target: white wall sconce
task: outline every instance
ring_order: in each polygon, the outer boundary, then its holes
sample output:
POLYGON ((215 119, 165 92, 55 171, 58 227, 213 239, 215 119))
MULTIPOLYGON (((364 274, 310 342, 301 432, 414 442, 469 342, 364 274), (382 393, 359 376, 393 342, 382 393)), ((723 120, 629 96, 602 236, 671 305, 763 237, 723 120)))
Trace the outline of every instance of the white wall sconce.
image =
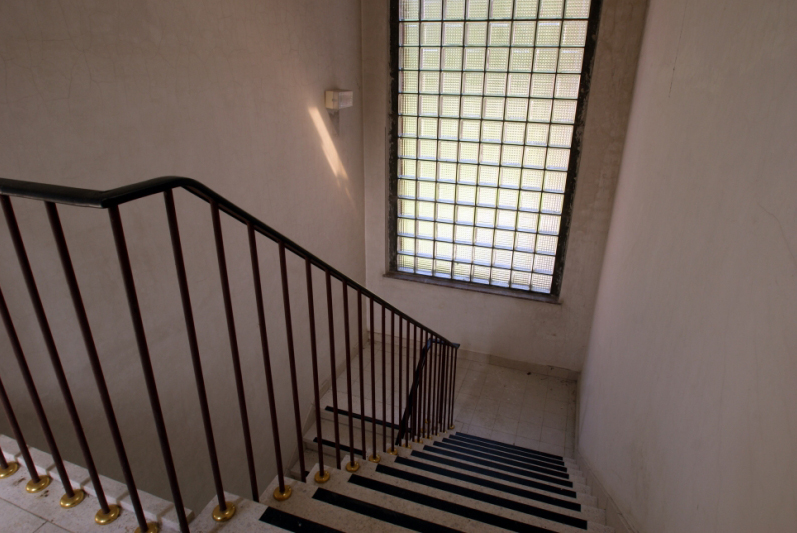
POLYGON ((327 90, 325 93, 325 105, 327 109, 334 112, 345 108, 353 107, 353 91, 337 90, 327 90))

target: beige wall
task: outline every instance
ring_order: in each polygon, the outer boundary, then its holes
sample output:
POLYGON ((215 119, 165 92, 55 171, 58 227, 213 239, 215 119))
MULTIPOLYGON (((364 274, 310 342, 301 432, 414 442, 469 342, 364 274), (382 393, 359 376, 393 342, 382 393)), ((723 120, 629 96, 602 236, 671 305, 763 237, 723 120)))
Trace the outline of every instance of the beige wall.
POLYGON ((590 343, 580 391, 580 450, 631 525, 647 533, 794 531, 797 520, 797 466, 793 457, 797 444, 797 327, 797 182, 796 178, 797 95, 797 3, 787 0, 714 2, 707 0, 678 1, 652 0, 649 11, 628 134, 590 343))
MULTIPOLYGON (((361 282, 365 280, 363 201, 360 4, 357 0, 341 2, 246 1, 226 2, 125 1, 32 2, 5 0, 0 5, 0 177, 105 189, 163 175, 182 175, 198 179, 361 282), (324 90, 337 87, 354 90, 355 104, 333 121, 324 108, 324 90)), ((200 511, 210 497, 210 479, 162 199, 157 196, 122 208, 156 373, 187 504, 200 511)), ((61 208, 62 217, 101 356, 141 488, 168 496, 106 213, 96 210, 61 208)), ((208 205, 179 192, 177 202, 203 359, 226 486, 229 491, 248 496, 242 441, 208 205)), ((122 478, 101 417, 87 362, 42 205, 24 201, 14 202, 46 309, 101 471, 116 479, 122 478)), ((223 225, 261 488, 274 476, 273 456, 245 229, 226 219, 223 225)), ((82 463, 44 351, 4 223, 0 229, 0 281, 67 459, 82 463)), ((276 247, 263 239, 259 242, 285 457, 296 450, 288 382, 281 290, 277 277, 276 247)), ((303 411, 308 415, 310 374, 303 264, 289 262, 303 411)), ((4 333, 0 335, 0 369, 33 445, 43 447, 4 333)), ((315 286, 320 352, 328 354, 323 279, 320 275, 315 286)), ((341 285, 335 284, 335 302, 340 300, 341 285)))
POLYGON ((389 85, 388 44, 388 1, 368 2, 363 5, 364 93, 364 110, 367 278, 369 287, 466 349, 523 362, 553 366, 579 372, 585 354, 614 192, 624 139, 646 2, 642 0, 605 0, 593 75, 560 305, 385 278, 387 236, 386 219, 387 191, 387 142, 389 85))

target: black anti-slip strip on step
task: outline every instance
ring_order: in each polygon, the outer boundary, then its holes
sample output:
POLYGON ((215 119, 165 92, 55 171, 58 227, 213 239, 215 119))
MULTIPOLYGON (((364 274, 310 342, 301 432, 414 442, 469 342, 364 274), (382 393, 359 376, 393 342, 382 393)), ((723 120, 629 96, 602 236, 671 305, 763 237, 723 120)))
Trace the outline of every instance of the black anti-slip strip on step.
POLYGON ((516 450, 521 453, 537 455, 550 458, 564 463, 564 458, 560 456, 517 446, 507 444, 497 441, 463 433, 456 433, 452 436, 483 442, 488 444, 494 446, 516 450))
POLYGON ((434 441, 433 447, 441 448, 476 457, 511 466, 524 470, 543 474, 564 479, 569 479, 569 475, 566 471, 554 470, 549 468, 537 466, 523 462, 503 457, 490 452, 484 452, 480 450, 468 447, 463 447, 456 443, 434 441))
MULTIPOLYGON (((322 439, 322 444, 326 447, 330 447, 334 450, 335 446, 334 442, 326 440, 327 439, 322 439)), ((340 446, 340 450, 351 454, 350 448, 348 446, 341 443, 340 446)), ((354 450, 354 455, 362 457, 362 451, 356 448, 354 450)), ((313 443, 317 443, 317 437, 313 437, 313 443)))
POLYGON ((415 531, 422 532, 448 532, 457 533, 457 530, 450 528, 389 509, 327 490, 319 487, 314 494, 313 499, 343 508, 353 512, 415 531))
POLYGON ((414 483, 454 494, 533 516, 543 519, 582 529, 587 529, 587 521, 582 519, 543 509, 526 504, 471 489, 402 470, 386 465, 379 464, 376 468, 377 472, 414 483))
POLYGON ((412 456, 440 464, 484 475, 505 481, 514 483, 559 495, 573 498, 577 498, 577 494, 575 491, 562 488, 537 482, 527 478, 521 478, 493 470, 469 464, 463 463, 433 454, 429 454, 422 451, 415 450, 411 452, 412 456))
POLYGON ((463 473, 450 470, 426 463, 399 456, 394 460, 394 464, 404 465, 412 468, 447 477, 483 487, 499 491, 543 503, 579 512, 581 512, 581 504, 574 502, 552 497, 509 485, 499 483, 463 473))
MULTIPOLYGON (((367 424, 372 424, 374 420, 368 416, 363 417, 362 415, 356 413, 352 413, 352 417, 356 419, 364 420, 367 424)), ((387 421, 386 426, 389 428, 399 429, 399 425, 387 421)), ((339 408, 338 411, 339 416, 343 416, 348 417, 349 413, 345 410, 339 408)), ((335 412, 334 408, 330 406, 326 406, 325 411, 334 413, 335 412)), ((378 419, 376 421, 377 428, 383 425, 383 422, 378 419)))
POLYGON ((552 533, 552 530, 527 524, 458 504, 416 492, 355 474, 350 477, 348 481, 353 484, 418 504, 487 524, 510 531, 536 533, 552 533))
POLYGON ((323 533, 343 533, 338 530, 317 523, 291 514, 269 506, 260 518, 261 521, 286 530, 294 532, 323 533))
POLYGON ((458 438, 454 435, 443 438, 443 442, 449 442, 460 446, 473 448, 485 452, 492 453, 516 460, 529 462, 544 467, 567 472, 567 468, 563 462, 545 457, 528 454, 522 454, 516 451, 492 446, 488 444, 467 439, 458 438))
POLYGON ((463 461, 479 464, 490 468, 507 472, 517 475, 524 476, 546 482, 572 488, 574 483, 558 478, 536 473, 523 469, 516 468, 471 456, 459 453, 433 446, 425 446, 424 451, 449 457, 463 461))

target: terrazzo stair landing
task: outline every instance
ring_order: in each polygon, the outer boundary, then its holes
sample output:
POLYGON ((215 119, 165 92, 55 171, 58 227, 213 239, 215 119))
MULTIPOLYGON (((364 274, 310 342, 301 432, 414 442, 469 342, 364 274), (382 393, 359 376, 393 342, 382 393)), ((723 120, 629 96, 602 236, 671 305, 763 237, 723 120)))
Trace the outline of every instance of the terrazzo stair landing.
MULTIPOLYGON (((477 532, 509 531, 566 533, 580 531, 611 533, 613 529, 605 525, 605 512, 596 507, 596 502, 577 467, 565 458, 461 433, 453 432, 412 444, 412 449, 400 448, 397 456, 382 453, 378 464, 356 457, 359 467, 355 472, 326 467, 330 474, 329 481, 316 483, 317 463, 311 468, 305 482, 286 478, 294 494, 287 500, 279 502, 273 498, 276 480, 263 493, 260 503, 267 506, 258 520, 265 526, 291 531, 454 531, 477 532)), ((341 464, 346 464, 350 459, 345 455, 341 464)))

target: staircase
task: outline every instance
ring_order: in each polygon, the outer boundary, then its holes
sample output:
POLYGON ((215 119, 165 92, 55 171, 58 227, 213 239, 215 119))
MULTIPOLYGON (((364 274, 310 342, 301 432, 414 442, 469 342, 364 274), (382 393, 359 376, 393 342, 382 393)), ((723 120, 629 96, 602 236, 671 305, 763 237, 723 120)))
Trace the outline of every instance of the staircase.
MULTIPOLYGON (((13 246, 4 257, 16 257, 38 328, 19 309, 25 303, 17 292, 8 302, 0 289, 0 316, 14 356, 0 361, 0 377, 12 366, 23 380, 11 399, 0 379, 0 401, 14 439, 0 436, 0 510, 16 506, 33 523, 49 522, 67 531, 207 532, 284 531, 612 531, 582 475, 572 459, 574 407, 573 384, 557 391, 551 427, 539 416, 538 446, 520 447, 529 440, 506 432, 508 425, 494 417, 521 416, 516 392, 534 384, 526 373, 493 367, 492 382, 459 356, 459 345, 436 333, 204 185, 188 178, 160 178, 104 192, 0 179, 0 205, 13 246), (137 350, 140 369, 144 386, 126 394, 147 395, 169 495, 162 488, 158 497, 139 489, 103 367, 104 354, 98 349, 79 281, 93 283, 91 276, 78 277, 57 206, 107 210, 113 242, 109 260, 117 263, 127 306, 137 350), (162 196, 182 313, 169 317, 174 329, 183 321, 190 360, 180 392, 196 398, 203 431, 175 455, 168 432, 187 428, 167 426, 150 349, 144 317, 139 300, 141 273, 133 269, 120 207, 151 196, 162 196), (234 475, 235 487, 248 480, 248 496, 225 491, 217 442, 231 443, 230 435, 214 433, 202 357, 219 357, 200 343, 185 263, 198 258, 184 254, 174 191, 180 192, 189 208, 204 204, 211 221, 218 266, 219 298, 224 304, 234 388, 228 389, 224 410, 238 411, 244 453, 233 456, 249 475, 234 475), (61 315, 52 302, 43 300, 39 284, 25 241, 47 246, 54 241, 80 333, 52 327, 47 314, 61 315), (278 474, 264 491, 259 483, 250 420, 252 411, 266 412, 261 400, 248 406, 244 376, 257 378, 256 386, 266 394, 273 452, 264 454, 278 474), (209 466, 215 497, 197 516, 186 507, 178 477, 178 467, 192 471, 209 466), (44 345, 59 393, 41 396, 36 384, 39 368, 30 366, 21 333, 44 345), (13 205, 22 200, 42 203, 52 235, 30 234, 20 229, 13 205), (262 359, 241 357, 234 313, 256 315, 262 359), (242 308, 232 300, 228 267, 250 264, 254 306, 242 308), (45 451, 30 446, 12 404, 26 401, 44 437, 45 451), (125 481, 106 478, 93 460, 92 444, 114 449, 125 481), (245 232, 246 244, 228 264, 221 219, 236 223, 231 231, 245 232), (103 422, 111 436, 107 442, 88 442, 80 412, 94 424, 103 422), (65 461, 60 449, 69 431, 77 441, 81 465, 65 461), (70 386, 65 365, 89 363, 92 376, 70 386), (282 306, 265 307, 263 287, 281 287, 282 306), (72 388, 97 392, 100 402, 77 405, 72 388), (47 411, 56 405, 65 410, 71 424, 51 424, 47 411), (209 463, 180 463, 174 460, 189 453, 207 457, 209 463), (299 384, 297 366, 312 367, 312 377, 299 384), (481 393, 493 411, 479 410, 481 393), (276 385, 285 385, 286 394, 275 396, 276 385), (291 455, 298 458, 292 466, 282 464, 291 455), (267 333, 267 323, 285 327, 267 333), (274 349, 274 334, 285 340, 274 349), (271 372, 273 359, 282 373, 271 372), (63 359, 59 344, 70 351, 63 359)), ((0 530, 13 525, 0 519, 0 530)), ((159 379, 178 382, 173 374, 159 379)))

